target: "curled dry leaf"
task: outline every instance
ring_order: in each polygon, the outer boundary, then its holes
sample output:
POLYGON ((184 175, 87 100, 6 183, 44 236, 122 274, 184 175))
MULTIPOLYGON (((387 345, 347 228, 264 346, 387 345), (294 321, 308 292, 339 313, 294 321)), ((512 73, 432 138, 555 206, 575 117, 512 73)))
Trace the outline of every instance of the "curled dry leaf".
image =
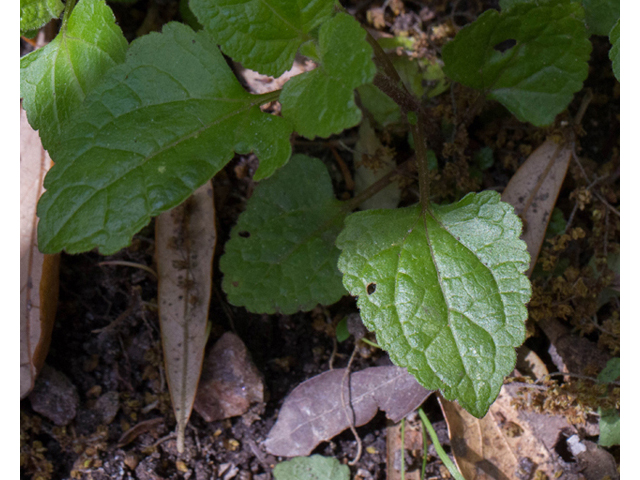
POLYGON ((212 262, 216 239, 212 183, 208 181, 181 205, 160 215, 156 221, 156 249, 158 276, 158 302, 166 375, 177 424, 178 449, 181 453, 184 448, 184 433, 193 405, 202 366, 207 335, 207 324, 211 290, 212 262))
POLYGON ((564 416, 535 413, 517 408, 513 401, 520 386, 507 384, 502 387, 501 393, 484 418, 476 419, 455 403, 439 398, 440 403, 449 429, 452 450, 459 469, 466 480, 507 480, 521 478, 536 478, 543 473, 549 478, 557 478, 563 474, 562 478, 573 480, 584 478, 580 472, 587 466, 578 458, 576 462, 567 463, 557 452, 566 447, 566 439, 578 433, 575 427, 568 423, 564 416))
POLYGON ((364 425, 374 417, 379 409, 384 411, 392 421, 397 422, 420 405, 432 392, 423 388, 404 368, 393 366, 373 367, 351 374, 350 380, 345 378, 345 369, 336 369, 323 373, 304 382, 294 389, 285 400, 275 425, 270 432, 265 443, 266 450, 271 454, 288 457, 309 455, 315 447, 323 441, 327 441, 349 427, 351 417, 355 426, 364 425))
POLYGON ((559 143, 551 137, 533 152, 510 180, 502 195, 502 201, 509 203, 514 206, 516 212, 523 221, 523 234, 521 238, 526 242, 531 259, 528 275, 532 272, 539 254, 552 213, 566 174, 571 157, 572 145, 565 143, 559 143))
POLYGON ((20 286, 20 398, 24 398, 33 388, 36 376, 43 365, 48 350, 56 312, 58 295, 59 267, 59 255, 45 255, 40 253, 37 246, 37 225, 36 204, 43 191, 43 179, 51 164, 51 160, 47 152, 43 149, 38 133, 32 129, 28 123, 25 111, 21 108, 20 115, 21 129, 20 140, 21 144, 20 153, 20 286))

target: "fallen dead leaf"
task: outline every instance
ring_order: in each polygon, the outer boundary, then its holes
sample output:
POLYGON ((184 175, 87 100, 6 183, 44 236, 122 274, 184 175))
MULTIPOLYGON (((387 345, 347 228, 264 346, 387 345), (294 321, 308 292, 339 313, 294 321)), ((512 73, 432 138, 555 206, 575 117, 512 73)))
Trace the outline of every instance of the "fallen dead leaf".
POLYGON ((43 179, 51 164, 51 160, 47 152, 43 149, 38 133, 31 128, 27 120, 25 111, 21 108, 20 115, 20 143, 20 213, 21 217, 20 240, 20 399, 26 397, 33 388, 36 377, 43 365, 48 351, 57 308, 59 273, 59 255, 45 255, 39 252, 37 245, 37 226, 36 205, 43 191, 43 179))
POLYGON ((459 469, 466 480, 482 480, 487 479, 502 480, 538 478, 543 473, 549 478, 561 478, 567 480, 578 480, 586 478, 581 473, 588 465, 585 458, 576 457, 574 461, 566 461, 557 452, 566 449, 566 439, 578 434, 575 427, 567 422, 565 416, 541 414, 517 408, 513 401, 518 394, 519 386, 506 384, 484 418, 480 419, 475 418, 455 403, 439 398, 440 403, 448 426, 453 454, 459 469))
POLYGON ((521 238, 526 242, 531 258, 530 268, 527 274, 530 275, 538 257, 553 210, 565 177, 571 157, 572 147, 568 142, 559 143, 553 138, 547 140, 533 152, 510 180, 502 195, 502 200, 514 206, 516 212, 523 221, 523 234, 521 238))
POLYGON ((211 289, 213 255, 216 239, 212 183, 208 181, 181 205, 160 215, 156 221, 156 249, 158 276, 158 306, 167 381, 177 422, 178 450, 181 454, 184 447, 184 432, 191 413, 201 371, 207 337, 207 326, 211 289))
POLYGON ((261 403, 264 399, 264 387, 262 377, 250 358, 249 353, 241 339, 234 334, 227 331, 216 343, 206 356, 193 408, 208 422, 225 419, 247 413, 252 403, 261 403))
POLYGON ((384 411, 392 421, 397 422, 420 405, 433 392, 423 388, 406 370, 395 366, 373 367, 351 374, 350 381, 343 381, 345 377, 345 369, 336 369, 323 373, 304 382, 295 388, 285 400, 275 425, 270 432, 265 443, 266 450, 271 454, 288 457, 309 455, 317 445, 332 438, 349 427, 349 417, 354 418, 354 426, 362 426, 373 418, 379 409, 384 411), (343 406, 342 397, 349 403, 343 406))

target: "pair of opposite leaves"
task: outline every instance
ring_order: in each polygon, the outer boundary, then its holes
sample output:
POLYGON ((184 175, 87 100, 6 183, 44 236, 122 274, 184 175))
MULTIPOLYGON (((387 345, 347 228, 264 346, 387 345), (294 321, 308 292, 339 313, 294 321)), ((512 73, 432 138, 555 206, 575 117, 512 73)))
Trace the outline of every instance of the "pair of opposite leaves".
MULTIPOLYGON (((277 74, 289 67, 297 50, 320 62, 320 67, 288 81, 280 96, 284 116, 289 118, 295 130, 307 136, 326 136, 358 123, 361 115, 353 100, 353 89, 372 80, 375 70, 363 29, 345 13, 334 14, 331 0, 277 3, 195 0, 190 5, 208 32, 196 33, 179 24, 166 25, 162 34, 153 33, 134 42, 129 51, 110 10, 102 0, 80 0, 55 42, 21 59, 21 92, 31 124, 38 129, 56 164, 46 181, 47 190, 39 208, 39 237, 41 250, 79 252, 98 247, 102 253, 112 253, 127 245, 132 237, 150 218, 180 203, 228 162, 235 153, 255 152, 262 162, 255 179, 266 178, 287 161, 292 150, 289 141, 292 125, 281 118, 262 113, 258 105, 276 99, 279 95, 251 96, 241 87, 219 53, 216 42, 230 55, 263 72, 277 74), (319 27, 318 41, 312 39, 311 32, 319 27)), ((589 46, 578 6, 566 0, 539 4, 515 4, 502 13, 487 11, 444 48, 445 71, 453 80, 488 91, 520 117, 538 124, 550 122, 566 105, 586 75, 589 46), (517 46, 503 54, 492 49, 506 35, 517 40, 517 46), (562 83, 548 79, 562 70, 562 83)))

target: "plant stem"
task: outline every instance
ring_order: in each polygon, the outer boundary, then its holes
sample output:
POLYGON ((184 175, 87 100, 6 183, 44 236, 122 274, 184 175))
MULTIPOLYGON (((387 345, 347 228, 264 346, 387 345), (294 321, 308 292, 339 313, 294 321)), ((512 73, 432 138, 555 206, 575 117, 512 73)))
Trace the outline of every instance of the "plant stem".
POLYGON ((343 210, 350 212, 354 210, 362 203, 375 195, 381 191, 394 181, 395 181, 398 176, 403 174, 408 169, 414 158, 410 158, 397 167, 393 170, 382 177, 359 194, 344 204, 343 210))
POLYGON ((439 457, 445 466, 449 471, 455 480, 465 480, 464 478, 443 449, 439 441, 436 433, 432 425, 421 407, 417 410, 424 425, 428 432, 432 442, 439 457))
POLYGON ((428 452, 427 439, 427 434, 425 426, 423 422, 421 431, 422 435, 423 445, 423 455, 422 464, 421 475, 420 479, 424 479, 426 470, 428 452))
POLYGON ((419 114, 417 123, 415 125, 411 124, 410 126, 413 137, 419 178, 419 186, 420 202, 423 214, 430 206, 429 193, 428 160, 427 157, 427 147, 426 140, 423 133, 424 122, 419 119, 423 116, 419 114))
POLYGON ((73 9, 76 3, 76 0, 67 0, 65 4, 64 16, 62 21, 61 30, 65 30, 70 16, 73 9))
POLYGON ((417 117, 417 121, 409 121, 412 134, 414 139, 416 158, 418 164, 420 200, 423 212, 430 207, 429 194, 427 147, 425 132, 425 128, 427 124, 425 112, 418 98, 411 94, 402 81, 400 76, 384 50, 371 34, 367 32, 367 41, 374 49, 374 61, 376 65, 383 73, 378 73, 374 79, 374 84, 398 104, 405 115, 412 113, 417 117))
POLYGON ((360 339, 360 341, 371 346, 375 348, 381 349, 381 347, 377 344, 363 337, 363 338, 360 339))

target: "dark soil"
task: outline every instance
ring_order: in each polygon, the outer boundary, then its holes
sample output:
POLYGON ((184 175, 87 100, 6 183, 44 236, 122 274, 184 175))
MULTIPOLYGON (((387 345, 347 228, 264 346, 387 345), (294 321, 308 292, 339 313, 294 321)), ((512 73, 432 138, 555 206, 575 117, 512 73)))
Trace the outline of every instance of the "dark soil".
MULTIPOLYGON (((59 306, 47 364, 66 375, 77 389, 81 401, 74 421, 66 427, 58 427, 32 410, 28 399, 21 403, 22 454, 29 457, 20 478, 85 479, 197 479, 268 479, 278 459, 267 454, 261 445, 274 423, 285 396, 301 382, 328 369, 335 345, 334 327, 341 318, 357 311, 354 299, 345 297, 337 304, 294 315, 256 315, 226 303, 216 262, 210 317, 214 325, 209 342, 214 342, 226 331, 235 331, 245 343, 264 378, 267 392, 266 402, 239 418, 207 423, 194 411, 187 430, 185 454, 178 455, 174 438, 165 438, 173 432, 175 423, 164 376, 156 303, 156 282, 152 275, 139 268, 98 264, 103 261, 122 260, 154 268, 154 234, 153 223, 136 235, 130 247, 108 258, 93 252, 74 256, 62 255, 59 306), (119 410, 111 422, 106 423, 94 404, 106 392, 117 392, 119 410), (117 445, 122 434, 142 421, 161 419, 125 445, 117 445)), ((462 146, 467 159, 437 154, 444 172, 450 163, 463 173, 441 179, 454 194, 443 194, 441 200, 453 200, 472 188, 502 188, 527 156, 528 149, 537 147, 546 133, 517 122, 496 105, 489 105, 468 128, 468 143, 462 146), (467 161, 483 145, 495 145, 505 131, 511 142, 502 142, 493 168, 474 177, 469 175, 467 161), (459 181, 466 173, 467 183, 459 181)), ((594 163, 592 171, 609 162, 619 163, 619 94, 608 63, 608 41, 596 37, 592 57, 592 72, 585 86, 592 89, 595 97, 582 123, 586 134, 580 138, 583 150, 594 163)), ((250 180, 256 165, 254 157, 237 157, 214 178, 218 234, 216 259, 224 252, 224 245, 255 184, 250 180)), ((139 33, 156 29, 168 21, 181 19, 176 0, 143 1, 111 4, 129 42, 139 33)), ((387 478, 386 419, 381 413, 371 423, 357 429, 363 441, 363 455, 351 472, 363 480, 387 478)), ((314 450, 345 463, 355 456, 356 444, 349 430, 314 450)), ((329 150, 299 143, 296 150, 322 158, 333 176, 338 197, 345 193, 343 178, 329 150)), ((458 26, 468 23, 484 9, 497 6, 497 2, 461 1, 453 18, 458 26)), ((569 177, 557 204, 568 220, 576 202, 569 197, 573 190, 584 183, 577 172, 569 177)), ((365 347, 355 359, 353 370, 389 362, 385 354, 365 347)), ((336 346, 334 367, 345 367, 355 347, 352 338, 336 346)), ((431 2, 436 16, 428 22, 444 22, 452 11, 445 1, 431 2)), ((572 261, 584 266, 597 247, 586 243, 572 261)), ((574 222, 588 230, 593 227, 589 209, 576 212, 574 222)), ((436 402, 428 401, 425 406, 441 431, 445 427, 436 402)), ((430 458, 428 469, 432 478, 441 478, 439 459, 430 458)), ((399 157, 410 155, 405 141, 395 140, 399 157)), ((614 228, 607 240, 610 250, 620 241, 614 228)), ((351 2, 358 4, 361 22, 371 2, 351 2)), ((582 92, 568 110, 573 114, 579 109, 582 92)), ((413 201, 413 186, 404 193, 405 202, 413 201)), ((354 137, 357 131, 345 131, 340 138, 354 137)), ((465 90, 456 87, 455 93, 464 101, 465 90)), ((419 9, 417 2, 406 2, 407 9, 419 9)), ((451 97, 447 94, 434 101, 448 103, 451 97)), ((21 40, 21 55, 31 49, 21 40)), ((350 153, 343 156, 352 169, 350 153)), ((546 345, 539 354, 547 359, 546 345)), ((597 342, 599 335, 587 332, 597 342)), ((612 185, 619 190, 616 177, 612 185)))

